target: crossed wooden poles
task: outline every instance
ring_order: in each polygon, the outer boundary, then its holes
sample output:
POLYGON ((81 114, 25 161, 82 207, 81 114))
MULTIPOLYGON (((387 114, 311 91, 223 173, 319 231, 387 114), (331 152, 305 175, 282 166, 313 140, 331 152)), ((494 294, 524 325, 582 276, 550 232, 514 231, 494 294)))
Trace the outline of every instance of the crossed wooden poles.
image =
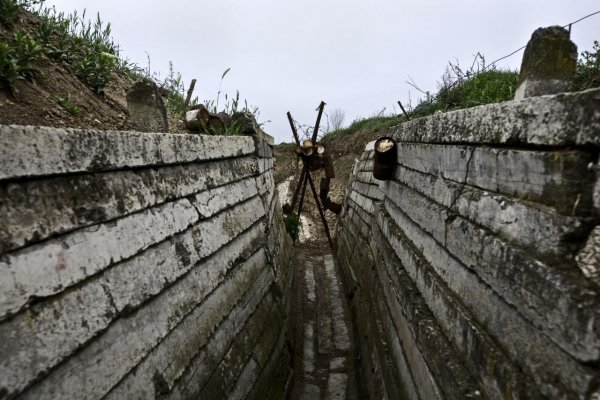
MULTIPOLYGON (((329 245, 333 249, 333 244, 327 222, 323 211, 323 207, 317 194, 314 183, 309 168, 309 160, 307 156, 302 153, 300 156, 303 162, 303 167, 298 184, 295 189, 291 207, 291 212, 296 208, 299 193, 300 197, 297 216, 300 217, 303 206, 304 198, 307 186, 307 182, 310 187, 322 221, 329 245)), ((318 115, 311 139, 313 146, 316 142, 321 118, 325 104, 322 100, 318 108, 318 115)), ((286 112, 297 146, 301 147, 301 143, 290 112, 286 112)))

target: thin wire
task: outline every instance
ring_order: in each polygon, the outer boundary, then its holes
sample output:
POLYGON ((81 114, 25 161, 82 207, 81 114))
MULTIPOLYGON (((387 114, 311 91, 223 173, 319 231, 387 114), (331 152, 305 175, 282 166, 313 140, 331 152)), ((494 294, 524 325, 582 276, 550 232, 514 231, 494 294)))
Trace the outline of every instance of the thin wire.
POLYGON ((573 25, 581 21, 597 14, 600 14, 600 10, 585 16, 573 22, 567 24, 562 27, 565 28, 570 25, 573 25))
MULTIPOLYGON (((479 73, 483 72, 492 66, 493 66, 498 62, 507 58, 517 53, 526 48, 526 45, 525 45, 514 51, 509 54, 495 60, 486 66, 483 67, 479 73)), ((429 103, 433 103, 440 96, 461 82, 461 81, 457 80, 448 86, 439 91, 437 95, 429 99, 429 103)), ((575 21, 562 26, 563 28, 570 27, 582 21, 595 15, 600 14, 600 10, 597 11, 580 18, 575 21)), ((415 88, 417 87, 413 85, 415 88)))

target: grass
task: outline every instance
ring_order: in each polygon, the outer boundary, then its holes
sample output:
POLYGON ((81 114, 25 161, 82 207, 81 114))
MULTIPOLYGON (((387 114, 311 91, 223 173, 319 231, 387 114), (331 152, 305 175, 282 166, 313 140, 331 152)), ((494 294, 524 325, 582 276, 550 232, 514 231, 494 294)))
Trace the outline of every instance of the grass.
POLYGON ((377 117, 355 119, 348 127, 332 131, 325 134, 320 140, 325 141, 344 136, 361 131, 382 132, 406 120, 405 116, 375 116, 377 117))
MULTIPOLYGON (((12 40, 0 43, 0 85, 10 91, 15 97, 18 93, 16 82, 23 79, 31 81, 41 76, 41 72, 34 63, 45 56, 62 65, 96 93, 102 94, 115 78, 115 72, 122 72, 135 81, 146 78, 155 81, 165 95, 165 105, 169 114, 179 119, 183 119, 185 112, 198 103, 198 97, 192 98, 190 104, 185 105, 186 93, 181 74, 174 72, 173 63, 169 63, 169 71, 165 80, 150 72, 150 59, 146 70, 121 56, 119 49, 111 37, 111 24, 103 22, 98 14, 94 20, 89 20, 85 14, 59 12, 53 7, 45 7, 43 0, 0 0, 0 24, 13 29, 25 9, 38 17, 38 21, 30 32, 20 33, 12 40)), ((222 74, 215 100, 205 100, 206 107, 214 114, 220 111, 230 114, 243 113, 255 123, 260 111, 256 107, 249 107, 247 101, 240 101, 239 91, 234 97, 221 93, 221 85, 230 68, 222 74), (224 104, 218 104, 224 97, 224 104)), ((244 124, 234 123, 226 127, 224 134, 240 134, 244 128, 244 124)), ((58 103, 75 111, 68 104, 68 98, 58 103)))
POLYGON ((82 113, 84 111, 73 102, 69 93, 65 93, 64 95, 60 96, 55 99, 57 103, 70 113, 72 115, 76 117, 80 116, 82 113))
POLYGON ((470 77, 447 81, 443 84, 435 97, 427 98, 416 106, 411 113, 411 117, 422 117, 430 115, 438 111, 444 112, 488 104, 497 103, 513 99, 518 83, 518 74, 516 71, 492 69, 473 75, 470 77))

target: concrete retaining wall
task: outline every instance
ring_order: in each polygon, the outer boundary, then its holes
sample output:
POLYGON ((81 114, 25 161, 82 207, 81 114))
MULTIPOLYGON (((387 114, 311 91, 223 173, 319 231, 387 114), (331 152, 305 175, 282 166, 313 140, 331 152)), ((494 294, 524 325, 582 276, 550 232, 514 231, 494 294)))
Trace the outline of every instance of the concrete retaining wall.
POLYGON ((246 398, 280 398, 289 375, 288 335, 292 248, 284 228, 274 184, 272 151, 265 141, 255 138, 72 130, 10 126, 0 126, 0 398, 49 399, 246 398))
POLYGON ((384 182, 373 179, 373 142, 369 145, 356 164, 346 196, 337 256, 350 289, 360 345, 363 375, 371 398, 455 399, 472 398, 507 399, 600 399, 600 171, 598 161, 600 149, 600 89, 578 93, 539 97, 435 115, 399 125, 394 132, 399 157, 394 179, 384 182))

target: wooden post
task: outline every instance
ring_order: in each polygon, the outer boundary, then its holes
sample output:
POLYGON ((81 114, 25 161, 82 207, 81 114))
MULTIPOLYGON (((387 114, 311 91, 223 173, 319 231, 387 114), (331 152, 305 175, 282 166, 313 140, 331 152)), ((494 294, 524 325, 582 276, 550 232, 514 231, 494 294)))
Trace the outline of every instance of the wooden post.
POLYGON ((184 108, 187 109, 191 100, 191 97, 195 87, 196 81, 196 79, 192 79, 190 86, 187 93, 186 99, 184 104, 184 108))

